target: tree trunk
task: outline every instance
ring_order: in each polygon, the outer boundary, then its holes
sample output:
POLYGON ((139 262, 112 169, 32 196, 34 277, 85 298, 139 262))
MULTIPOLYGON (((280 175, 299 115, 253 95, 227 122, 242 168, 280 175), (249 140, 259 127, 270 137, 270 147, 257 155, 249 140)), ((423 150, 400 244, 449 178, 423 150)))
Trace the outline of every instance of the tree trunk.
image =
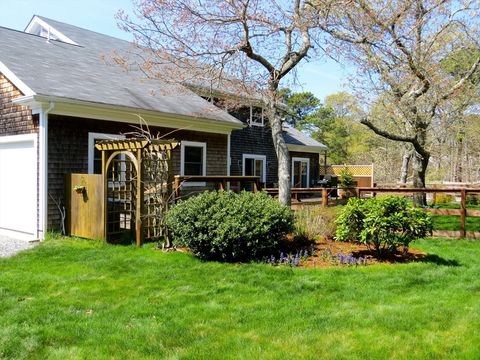
MULTIPOLYGON (((426 172, 428 165, 429 160, 429 156, 423 156, 415 151, 413 155, 412 169, 413 171, 413 184, 414 188, 425 188, 426 180, 425 182, 426 176, 426 172)), ((413 197, 414 205, 417 206, 426 206, 426 193, 415 193, 413 197)))
MULTIPOLYGON (((416 131, 417 135, 417 139, 418 143, 415 147, 413 154, 413 161, 412 165, 413 175, 413 186, 416 188, 425 188, 426 182, 426 172, 428 165, 430 157, 429 152, 425 149, 427 136, 426 127, 421 127, 416 131)), ((415 206, 426 206, 426 193, 416 193, 413 197, 413 201, 415 206)))
POLYGON ((463 131, 461 129, 458 135, 457 134, 456 145, 456 158, 454 172, 454 181, 457 182, 462 182, 463 180, 463 155, 464 145, 463 140, 465 135, 463 131))
POLYGON ((279 199, 280 203, 289 206, 291 203, 291 182, 289 165, 290 163, 290 158, 288 149, 283 137, 282 126, 281 119, 277 116, 273 119, 275 120, 271 121, 272 136, 275 147, 277 157, 278 165, 278 173, 279 195, 279 199))
POLYGON ((408 148, 406 148, 402 159, 402 164, 400 176, 400 183, 404 185, 407 183, 408 173, 409 166, 412 155, 412 151, 408 148))
POLYGON ((289 206, 291 205, 291 182, 289 166, 290 162, 290 157, 288 148, 284 139, 282 125, 282 120, 277 111, 277 103, 276 99, 277 93, 276 89, 272 85, 270 88, 268 110, 268 117, 272 133, 273 142, 277 157, 278 169, 279 202, 284 205, 289 206))

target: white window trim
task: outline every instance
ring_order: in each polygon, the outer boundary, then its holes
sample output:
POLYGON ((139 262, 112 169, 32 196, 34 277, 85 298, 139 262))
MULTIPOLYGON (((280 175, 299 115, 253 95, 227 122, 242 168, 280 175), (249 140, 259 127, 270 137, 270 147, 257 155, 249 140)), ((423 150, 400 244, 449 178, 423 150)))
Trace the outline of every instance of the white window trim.
POLYGON ((259 160, 263 160, 263 174, 262 179, 260 179, 261 182, 266 183, 266 157, 265 155, 251 154, 243 154, 242 157, 242 176, 245 176, 245 161, 248 157, 248 159, 259 160))
POLYGON ((310 159, 308 158, 296 157, 292 157, 291 174, 291 183, 293 187, 294 185, 294 163, 295 161, 300 162, 306 162, 307 164, 307 187, 310 187, 310 159))
POLYGON ((88 135, 88 173, 93 175, 94 171, 94 152, 95 140, 101 139, 102 140, 118 140, 125 139, 125 135, 113 134, 101 133, 89 132, 88 135))
MULTIPOLYGON (((207 144, 204 142, 185 141, 181 141, 181 148, 180 171, 180 175, 185 177, 185 170, 184 166, 185 156, 185 147, 199 147, 203 149, 202 154, 203 155, 202 162, 202 176, 206 176, 207 149, 207 144)), ((201 186, 206 186, 206 182, 185 182, 182 186, 188 187, 201 186)))
POLYGON ((249 124, 252 126, 264 127, 264 111, 262 107, 261 109, 261 122, 257 122, 253 121, 253 106, 250 106, 250 115, 249 124))

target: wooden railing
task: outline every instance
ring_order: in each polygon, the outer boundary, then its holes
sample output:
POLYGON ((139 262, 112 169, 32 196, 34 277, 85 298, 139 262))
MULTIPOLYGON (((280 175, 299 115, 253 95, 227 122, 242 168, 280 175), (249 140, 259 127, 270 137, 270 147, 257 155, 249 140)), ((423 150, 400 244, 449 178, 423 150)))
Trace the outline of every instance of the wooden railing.
MULTIPOLYGON (((323 188, 319 187, 317 188, 291 188, 291 194, 293 199, 299 202, 302 202, 300 195, 310 195, 321 194, 321 205, 324 207, 328 206, 328 199, 332 192, 340 189, 336 188, 323 188)), ((279 192, 279 188, 266 188, 262 190, 273 196, 277 196, 279 192)))
MULTIPOLYGON (((317 204, 325 207, 329 205, 329 199, 332 200, 332 192, 340 190, 350 190, 350 192, 361 198, 368 194, 375 196, 380 193, 401 195, 399 194, 432 193, 432 202, 436 204, 436 194, 440 193, 456 195, 460 195, 460 209, 447 209, 425 208, 423 210, 436 215, 451 215, 460 217, 460 231, 440 231, 434 232, 434 235, 443 236, 454 236, 476 238, 480 238, 480 232, 466 231, 466 216, 480 217, 480 210, 471 210, 466 208, 466 200, 468 194, 480 194, 480 188, 400 188, 392 187, 388 188, 368 187, 352 188, 344 189, 335 187, 333 188, 291 188, 292 199, 297 201, 293 206, 297 207, 309 204, 317 204), (319 194, 317 198, 302 198, 302 196, 319 194)), ((174 177, 174 187, 175 201, 181 198, 182 184, 190 182, 195 182, 214 183, 216 188, 222 190, 227 189, 227 184, 238 183, 240 184, 239 190, 245 189, 244 184, 249 183, 253 184, 251 190, 255 192, 261 190, 265 191, 272 196, 278 196, 279 188, 261 188, 260 178, 256 176, 182 176, 178 175, 174 177)))
POLYGON ((261 189, 260 182, 260 177, 256 176, 187 176, 175 175, 174 178, 174 189, 175 201, 180 200, 182 189, 182 184, 191 183, 213 183, 218 190, 226 190, 228 184, 237 183, 240 185, 240 190, 245 188, 244 184, 251 183, 252 185, 252 191, 255 192, 259 191, 261 189))

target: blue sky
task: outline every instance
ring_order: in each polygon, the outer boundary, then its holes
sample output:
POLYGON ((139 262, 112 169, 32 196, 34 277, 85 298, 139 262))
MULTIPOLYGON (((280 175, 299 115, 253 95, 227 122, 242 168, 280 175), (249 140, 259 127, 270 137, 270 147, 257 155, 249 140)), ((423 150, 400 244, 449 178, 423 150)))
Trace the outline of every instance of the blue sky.
MULTIPOLYGON (((117 11, 122 9, 129 13, 133 10, 131 0, 0 0, 0 26, 21 30, 25 28, 31 18, 34 14, 43 16, 113 36, 129 40, 129 35, 118 28, 114 16, 117 11)), ((342 87, 346 80, 346 71, 339 65, 331 60, 321 60, 317 62, 305 63, 300 66, 298 72, 298 77, 302 86, 295 89, 297 91, 310 91, 323 100, 325 96, 346 89, 342 87)))

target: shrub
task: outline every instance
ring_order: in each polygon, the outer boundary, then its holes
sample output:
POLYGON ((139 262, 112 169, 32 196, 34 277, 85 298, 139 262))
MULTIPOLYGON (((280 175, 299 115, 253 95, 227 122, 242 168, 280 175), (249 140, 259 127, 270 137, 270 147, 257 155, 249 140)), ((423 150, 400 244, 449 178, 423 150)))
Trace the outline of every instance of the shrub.
POLYGON ((469 206, 478 206, 479 204, 479 199, 478 194, 470 194, 466 196, 466 205, 469 206))
POLYGON ((310 240, 315 240, 320 237, 325 238, 333 238, 335 235, 336 225, 335 221, 338 216, 339 211, 339 207, 331 208, 325 208, 316 206, 314 207, 308 207, 295 211, 295 236, 304 238, 310 240))
POLYGON ((221 192, 205 192, 199 195, 180 202, 167 213, 166 222, 172 233, 173 244, 190 248, 197 256, 203 259, 230 261, 245 261, 262 258, 271 254, 279 249, 280 243, 287 233, 292 232, 294 219, 291 209, 280 204, 264 192, 256 193, 243 192, 238 194, 231 192, 219 191, 221 192))
POLYGON ((352 173, 348 167, 344 167, 340 172, 340 177, 339 184, 341 188, 350 188, 355 186, 356 184, 352 173))
POLYGON ((435 204, 447 204, 451 203, 455 201, 455 197, 453 195, 442 193, 437 193, 435 196, 435 204))
POLYGON ((411 241, 424 237, 432 231, 432 221, 430 215, 419 209, 409 207, 408 201, 404 198, 396 196, 387 196, 382 198, 360 199, 351 199, 343 209, 337 221, 336 239, 342 241, 352 241, 366 244, 369 248, 373 247, 379 256, 383 255, 387 252, 396 252, 400 246, 407 250, 411 241))

